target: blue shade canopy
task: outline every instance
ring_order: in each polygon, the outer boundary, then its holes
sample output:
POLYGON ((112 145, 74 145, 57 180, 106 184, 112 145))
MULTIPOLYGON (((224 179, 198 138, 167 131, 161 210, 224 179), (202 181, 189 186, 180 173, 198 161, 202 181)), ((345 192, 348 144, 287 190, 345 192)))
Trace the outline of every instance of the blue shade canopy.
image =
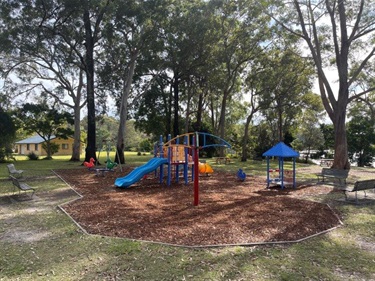
POLYGON ((270 157, 299 157, 299 153, 295 151, 284 143, 282 142, 280 142, 264 153, 263 152, 263 156, 270 157))

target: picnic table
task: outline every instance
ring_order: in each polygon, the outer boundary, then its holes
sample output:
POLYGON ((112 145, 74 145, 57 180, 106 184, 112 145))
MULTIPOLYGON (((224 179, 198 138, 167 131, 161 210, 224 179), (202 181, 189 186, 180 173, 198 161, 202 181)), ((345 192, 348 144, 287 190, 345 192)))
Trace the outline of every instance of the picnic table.
POLYGON ((216 157, 216 163, 219 164, 223 163, 226 164, 231 163, 231 159, 228 157, 216 157))
POLYGON ((334 159, 323 159, 323 157, 320 161, 320 166, 322 166, 331 167, 333 164, 334 159))

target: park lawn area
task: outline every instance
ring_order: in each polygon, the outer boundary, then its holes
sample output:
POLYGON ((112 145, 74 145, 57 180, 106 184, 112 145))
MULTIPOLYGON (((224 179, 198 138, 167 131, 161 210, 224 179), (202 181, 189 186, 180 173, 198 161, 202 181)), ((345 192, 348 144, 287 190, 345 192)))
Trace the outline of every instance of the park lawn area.
MULTIPOLYGON (((27 161, 20 159, 15 163, 17 169, 22 169, 29 184, 37 188, 36 198, 30 201, 26 195, 12 196, 10 183, 7 178, 6 164, 0 164, 0 280, 375 280, 375 202, 357 205, 346 203, 337 203, 334 207, 340 214, 343 226, 323 235, 299 243, 268 246, 205 248, 198 249, 178 247, 84 234, 57 205, 77 198, 76 194, 50 170, 57 169, 70 169, 81 168, 80 163, 69 162, 67 157, 55 157, 54 160, 27 161)), ((235 172, 240 168, 249 173, 265 176, 266 162, 249 161, 244 164, 235 160, 229 164, 217 165, 213 159, 206 159, 216 172, 222 170, 235 172)), ((297 164, 297 179, 316 180, 308 165, 297 164)), ((134 153, 126 155, 127 165, 137 166, 146 162, 152 155, 140 156, 134 153)), ((371 168, 352 168, 351 172, 353 181, 363 175, 371 176, 375 170, 371 168)), ((323 202, 336 202, 328 194, 309 199, 323 202)), ((105 161, 106 155, 101 155, 100 162, 105 161)))

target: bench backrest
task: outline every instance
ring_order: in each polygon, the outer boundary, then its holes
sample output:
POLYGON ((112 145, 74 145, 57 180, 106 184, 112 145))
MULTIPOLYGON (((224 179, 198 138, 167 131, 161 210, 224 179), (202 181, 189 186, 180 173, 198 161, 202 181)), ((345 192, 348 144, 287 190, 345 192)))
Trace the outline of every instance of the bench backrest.
POLYGON ((366 190, 370 189, 374 189, 375 187, 375 179, 371 179, 369 180, 363 180, 355 182, 355 184, 353 188, 353 191, 366 190))
POLYGON ((348 177, 349 171, 349 170, 340 169, 324 168, 322 170, 322 174, 327 175, 342 177, 348 177))
POLYGON ((16 173, 17 171, 15 168, 14 164, 8 164, 7 167, 10 174, 16 173))
POLYGON ((12 176, 9 177, 12 179, 12 182, 16 187, 21 188, 20 184, 17 178, 16 178, 12 176))

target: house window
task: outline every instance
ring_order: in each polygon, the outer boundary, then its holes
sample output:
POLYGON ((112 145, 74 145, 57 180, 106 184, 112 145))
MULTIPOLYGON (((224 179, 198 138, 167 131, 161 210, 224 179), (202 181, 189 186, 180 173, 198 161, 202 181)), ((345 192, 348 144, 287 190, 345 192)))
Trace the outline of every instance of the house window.
POLYGON ((69 148, 69 144, 63 143, 62 146, 63 151, 64 150, 68 150, 69 148))
POLYGON ((35 144, 35 151, 38 151, 38 144, 35 144))
POLYGON ((30 144, 27 144, 27 149, 29 152, 30 148, 30 144))

